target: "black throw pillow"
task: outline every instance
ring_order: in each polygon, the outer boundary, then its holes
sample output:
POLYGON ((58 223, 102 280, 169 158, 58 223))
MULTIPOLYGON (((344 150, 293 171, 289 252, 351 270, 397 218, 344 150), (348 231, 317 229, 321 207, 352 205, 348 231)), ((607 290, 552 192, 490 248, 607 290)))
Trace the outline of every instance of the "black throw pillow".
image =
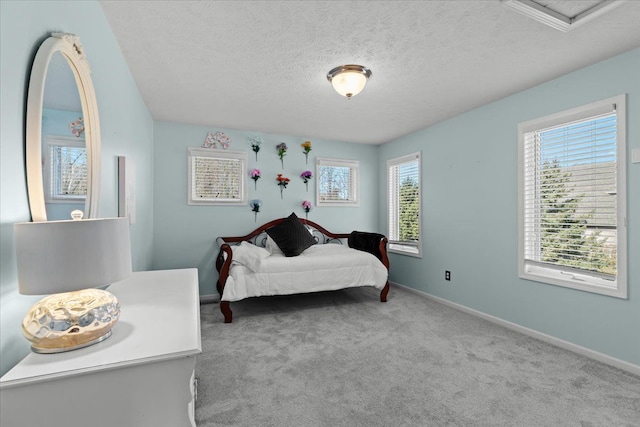
POLYGON ((316 243, 314 238, 299 220, 293 212, 289 217, 279 224, 265 231, 275 242, 282 251, 286 257, 298 256, 305 250, 316 243))

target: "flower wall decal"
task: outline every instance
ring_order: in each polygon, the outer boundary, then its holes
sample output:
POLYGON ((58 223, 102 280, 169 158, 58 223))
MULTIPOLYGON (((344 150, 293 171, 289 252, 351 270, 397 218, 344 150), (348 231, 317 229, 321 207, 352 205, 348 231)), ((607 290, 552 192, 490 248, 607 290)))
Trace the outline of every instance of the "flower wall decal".
POLYGON ((309 153, 312 149, 312 143, 308 140, 301 144, 301 147, 302 145, 304 151, 303 152, 305 155, 305 163, 308 164, 308 155, 309 153))
POLYGON ((251 206, 253 213, 254 211, 254 222, 257 222, 257 213, 260 212, 260 208, 263 204, 262 200, 260 199, 254 199, 249 202, 250 208, 251 206))
POLYGON ((260 151, 261 145, 264 141, 263 138, 259 137, 252 137, 254 138, 249 138, 250 144, 251 142, 252 149, 255 153, 256 158, 256 162, 258 159, 258 152, 260 151))
POLYGON ((302 202, 303 211, 304 209, 305 213, 305 218, 308 219, 308 213, 312 210, 313 206, 311 202, 307 200, 306 200, 302 202))
POLYGON ((250 171, 251 180, 252 179, 253 179, 255 184, 255 188, 257 191, 257 182, 261 177, 261 173, 260 169, 255 168, 250 171))
POLYGON ((311 171, 307 170, 307 171, 302 172, 300 176, 303 180, 306 186, 306 190, 308 191, 308 183, 309 181, 313 176, 311 171))
POLYGON ((290 179, 284 176, 282 175, 284 174, 278 174, 276 179, 278 182, 278 184, 276 185, 280 186, 281 196, 281 200, 283 197, 283 191, 286 187, 290 181, 290 179))
POLYGON ((281 161, 282 167, 284 170, 283 158, 286 154, 286 152, 288 148, 286 144, 287 143, 282 142, 276 146, 277 152, 278 150, 278 155, 281 161))

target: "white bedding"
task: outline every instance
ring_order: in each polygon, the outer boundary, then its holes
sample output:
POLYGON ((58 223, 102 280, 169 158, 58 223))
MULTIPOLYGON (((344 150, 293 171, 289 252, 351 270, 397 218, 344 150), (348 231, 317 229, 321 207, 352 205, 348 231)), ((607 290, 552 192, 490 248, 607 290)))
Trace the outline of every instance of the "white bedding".
POLYGON ((385 286, 388 272, 384 265, 372 254, 336 244, 313 245, 297 257, 288 257, 278 254, 270 254, 266 249, 244 242, 239 246, 233 248, 233 262, 223 291, 222 300, 232 302, 250 297, 304 293, 364 286, 370 286, 381 289, 385 286))

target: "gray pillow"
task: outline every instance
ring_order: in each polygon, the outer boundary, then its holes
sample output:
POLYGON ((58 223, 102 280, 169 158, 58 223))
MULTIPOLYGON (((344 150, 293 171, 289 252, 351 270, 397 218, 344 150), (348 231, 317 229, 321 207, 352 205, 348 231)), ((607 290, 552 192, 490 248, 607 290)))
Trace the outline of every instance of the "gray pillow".
POLYGON ((314 238, 299 220, 295 213, 293 213, 279 224, 265 231, 276 243, 286 257, 298 256, 305 250, 316 243, 314 238))

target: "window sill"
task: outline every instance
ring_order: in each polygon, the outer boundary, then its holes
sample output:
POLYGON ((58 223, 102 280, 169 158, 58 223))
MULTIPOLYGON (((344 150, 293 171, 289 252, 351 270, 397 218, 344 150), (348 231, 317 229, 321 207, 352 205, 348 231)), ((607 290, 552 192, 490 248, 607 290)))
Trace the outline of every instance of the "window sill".
POLYGON ((86 200, 86 197, 84 196, 75 197, 71 196, 67 197, 60 196, 60 197, 51 198, 47 197, 45 197, 45 203, 50 203, 71 204, 84 204, 86 200))
POLYGON ((417 247, 398 244, 396 243, 390 243, 388 246, 388 252, 391 253, 419 258, 422 258, 421 251, 417 247))
POLYGON ((557 271, 536 267, 528 266, 526 271, 519 274, 520 278, 527 280, 558 286, 619 298, 623 299, 627 299, 626 287, 617 282, 611 282, 596 278, 574 274, 564 275, 557 271))
POLYGON ((359 202, 326 202, 318 201, 316 204, 317 207, 358 207, 360 206, 359 202))

